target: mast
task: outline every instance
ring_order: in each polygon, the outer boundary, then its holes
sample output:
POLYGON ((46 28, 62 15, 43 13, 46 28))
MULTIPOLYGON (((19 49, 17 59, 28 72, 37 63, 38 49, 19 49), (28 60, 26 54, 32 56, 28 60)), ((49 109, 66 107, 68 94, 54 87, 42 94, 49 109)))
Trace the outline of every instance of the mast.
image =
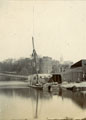
POLYGON ((37 66, 38 58, 35 48, 34 41, 34 37, 32 35, 32 39, 33 51, 32 55, 33 57, 35 70, 37 77, 37 84, 38 82, 38 67, 37 66))
POLYGON ((34 44, 34 37, 32 35, 32 39, 33 51, 35 49, 34 44))
POLYGON ((38 65, 37 67, 38 57, 35 49, 34 40, 34 2, 33 4, 33 34, 32 39, 33 51, 32 55, 34 60, 34 65, 35 63, 34 67, 35 65, 35 70, 37 77, 37 84, 38 82, 38 65))
POLYGON ((35 71, 36 69, 37 59, 37 55, 34 44, 34 37, 32 35, 32 39, 33 51, 32 55, 34 60, 35 66, 34 64, 35 67, 35 71))

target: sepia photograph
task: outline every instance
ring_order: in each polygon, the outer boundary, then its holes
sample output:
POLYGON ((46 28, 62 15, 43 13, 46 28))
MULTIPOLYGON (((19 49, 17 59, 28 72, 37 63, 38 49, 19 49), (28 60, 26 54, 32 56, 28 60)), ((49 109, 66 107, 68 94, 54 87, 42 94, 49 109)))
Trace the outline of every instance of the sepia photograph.
POLYGON ((86 120, 86 52, 86 0, 0 0, 0 120, 86 120))

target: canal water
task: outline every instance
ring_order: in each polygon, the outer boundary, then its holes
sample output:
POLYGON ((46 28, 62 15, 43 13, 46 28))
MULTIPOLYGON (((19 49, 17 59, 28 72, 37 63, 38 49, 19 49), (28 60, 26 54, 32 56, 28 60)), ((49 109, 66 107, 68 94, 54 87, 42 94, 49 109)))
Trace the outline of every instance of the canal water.
POLYGON ((86 95, 85 93, 75 92, 64 90, 66 91, 59 90, 61 91, 51 92, 51 93, 38 90, 31 88, 0 88, 0 120, 36 120, 34 119, 41 120, 48 120, 59 119, 63 119, 68 117, 69 118, 77 118, 81 119, 82 118, 86 118, 86 95))

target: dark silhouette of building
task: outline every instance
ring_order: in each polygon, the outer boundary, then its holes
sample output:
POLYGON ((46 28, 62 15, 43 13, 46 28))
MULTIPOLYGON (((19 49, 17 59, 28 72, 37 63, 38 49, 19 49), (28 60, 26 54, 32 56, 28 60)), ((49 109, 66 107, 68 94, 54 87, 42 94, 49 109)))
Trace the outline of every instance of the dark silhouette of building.
POLYGON ((66 80, 64 81, 75 82, 86 81, 86 60, 81 60, 72 65, 70 69, 62 73, 63 81, 66 80))

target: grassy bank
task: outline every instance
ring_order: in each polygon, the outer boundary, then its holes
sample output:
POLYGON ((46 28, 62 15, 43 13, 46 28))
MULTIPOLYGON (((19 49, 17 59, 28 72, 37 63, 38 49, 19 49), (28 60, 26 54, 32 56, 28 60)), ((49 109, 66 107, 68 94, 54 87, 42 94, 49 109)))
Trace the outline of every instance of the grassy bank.
POLYGON ((10 76, 0 76, 0 81, 24 81, 28 79, 23 77, 10 76))

